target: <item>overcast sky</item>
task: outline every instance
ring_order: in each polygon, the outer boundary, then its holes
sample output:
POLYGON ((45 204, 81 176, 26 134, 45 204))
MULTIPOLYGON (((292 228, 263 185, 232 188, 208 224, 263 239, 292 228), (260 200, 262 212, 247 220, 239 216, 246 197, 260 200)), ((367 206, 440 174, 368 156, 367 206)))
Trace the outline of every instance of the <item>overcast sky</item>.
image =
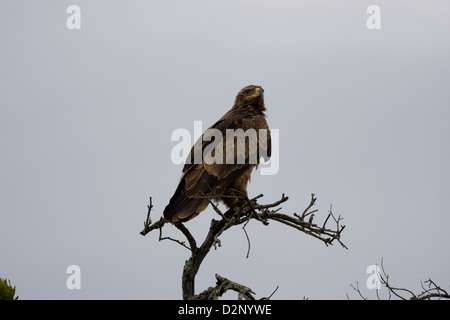
MULTIPOLYGON (((158 242, 157 231, 141 237, 149 196, 153 196, 154 220, 158 219, 177 186, 182 167, 171 160, 172 132, 181 127, 193 133, 194 121, 202 121, 204 130, 222 116, 232 105, 239 89, 250 84, 263 86, 269 127, 279 130, 279 170, 274 176, 254 172, 248 190, 251 197, 263 192, 262 203, 278 200, 283 192, 291 199, 282 205, 284 213, 302 212, 314 192, 317 197, 318 221, 323 221, 331 203, 335 214, 343 216, 346 227, 341 238, 349 250, 336 245, 327 247, 316 239, 280 224, 261 225, 252 220, 246 228, 251 241, 250 257, 246 260, 247 240, 240 226, 223 233, 221 247, 209 253, 197 275, 196 293, 215 284, 214 273, 251 287, 258 297, 268 296, 279 285, 273 299, 333 299, 360 298, 349 286, 357 281, 365 294, 375 299, 375 292, 366 288, 367 266, 383 262, 393 284, 420 292, 420 280, 431 278, 443 288, 449 289, 450 197, 450 1, 438 1, 241 1, 2 1, 0 3, 0 277, 10 279, 21 299, 181 299, 181 270, 190 252, 171 241, 158 242), (381 8, 381 30, 368 30, 366 8, 373 3, 381 8), (81 30, 68 30, 66 9, 73 3, 81 8, 81 30), (81 289, 68 290, 66 268, 72 264, 81 268, 81 289)), ((201 241, 216 214, 209 208, 187 225, 201 241)), ((164 228, 166 235, 183 238, 172 225, 164 228)))

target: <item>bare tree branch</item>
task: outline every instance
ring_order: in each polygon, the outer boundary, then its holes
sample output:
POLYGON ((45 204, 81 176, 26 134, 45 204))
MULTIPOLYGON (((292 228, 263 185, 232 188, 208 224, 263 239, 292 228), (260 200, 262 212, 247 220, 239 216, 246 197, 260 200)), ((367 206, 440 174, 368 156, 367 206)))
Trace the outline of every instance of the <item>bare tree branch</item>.
POLYGON ((404 288, 400 288, 392 286, 389 281, 389 276, 385 271, 383 259, 381 261, 381 269, 382 273, 380 275, 381 284, 385 286, 389 292, 393 294, 399 298, 403 300, 417 300, 446 299, 450 299, 448 292, 437 285, 430 279, 429 279, 423 283, 421 280, 422 291, 418 293, 414 293, 412 290, 404 288), (405 292, 410 295, 409 297, 401 294, 405 292), (423 287, 425 282, 428 286, 428 288, 423 287))
POLYGON ((164 225, 166 222, 166 220, 162 217, 156 222, 152 224, 150 216, 153 207, 152 202, 152 197, 150 197, 150 203, 151 204, 147 205, 148 209, 147 217, 144 223, 144 229, 139 233, 144 236, 150 232, 155 229, 161 229, 164 225))
MULTIPOLYGON (((356 281, 356 286, 355 286, 351 284, 350 287, 359 294, 359 295, 363 300, 367 300, 367 299, 362 293, 359 287, 358 281, 357 283, 356 281)), ((349 297, 347 294, 347 298, 349 299, 349 297)))
MULTIPOLYGON (((390 278, 386 271, 384 267, 384 262, 381 258, 381 266, 379 276, 379 280, 382 285, 386 288, 388 295, 389 300, 394 296, 401 300, 430 300, 434 299, 438 300, 443 299, 450 299, 450 295, 447 291, 443 289, 430 279, 427 280, 421 283, 422 291, 418 293, 415 293, 410 289, 393 286, 390 281, 390 278)), ((358 282, 356 282, 356 286, 350 285, 359 295, 362 299, 367 300, 367 297, 364 296, 358 286, 358 282)), ((380 290, 376 289, 376 295, 378 300, 381 300, 379 293, 380 290)))
POLYGON ((162 228, 159 228, 160 233, 159 234, 159 241, 166 240, 170 240, 175 242, 188 249, 189 250, 191 250, 191 248, 187 246, 186 245, 184 241, 182 241, 169 237, 162 237, 162 228))
POLYGON ((270 300, 271 297, 275 294, 279 287, 278 285, 273 292, 267 297, 264 297, 260 299, 262 300, 270 300))
POLYGON ((262 194, 250 199, 245 194, 237 192, 232 196, 224 196, 235 198, 239 204, 225 212, 221 211, 213 201, 218 195, 204 196, 199 198, 207 198, 220 220, 212 219, 209 230, 202 244, 198 246, 194 237, 182 222, 175 225, 183 234, 186 238, 189 246, 184 242, 170 237, 162 237, 162 229, 167 221, 163 218, 152 224, 150 214, 153 207, 151 197, 146 220, 144 224, 144 229, 140 232, 144 236, 153 230, 160 229, 160 240, 171 240, 190 250, 192 254, 185 264, 182 277, 182 285, 183 299, 216 299, 228 290, 237 291, 239 299, 254 299, 253 292, 247 287, 220 276, 216 275, 217 282, 215 287, 212 287, 195 296, 195 277, 203 260, 212 247, 216 248, 221 245, 219 238, 224 231, 234 226, 241 225, 246 237, 248 245, 247 258, 250 252, 250 238, 245 228, 252 218, 268 227, 270 221, 276 221, 312 236, 324 242, 327 246, 336 241, 340 243, 342 247, 347 248, 341 240, 341 234, 345 227, 341 225, 341 216, 335 217, 330 206, 329 214, 320 228, 314 221, 314 214, 319 210, 311 210, 317 199, 312 193, 311 201, 301 215, 293 214, 293 216, 281 213, 279 205, 290 199, 283 194, 280 199, 270 204, 258 204, 257 200, 261 198, 262 194), (335 229, 327 226, 330 216, 335 221, 335 229))
POLYGON ((194 255, 198 249, 195 238, 194 238, 190 232, 184 225, 185 224, 178 224, 176 225, 175 225, 185 236, 187 239, 190 245, 190 250, 191 250, 194 255))
POLYGON ((199 300, 216 300, 220 297, 226 292, 230 290, 234 291, 238 293, 238 301, 243 299, 248 300, 255 300, 254 293, 251 289, 238 283, 232 281, 217 274, 215 276, 217 281, 215 287, 211 287, 207 289, 198 295, 192 298, 199 300))

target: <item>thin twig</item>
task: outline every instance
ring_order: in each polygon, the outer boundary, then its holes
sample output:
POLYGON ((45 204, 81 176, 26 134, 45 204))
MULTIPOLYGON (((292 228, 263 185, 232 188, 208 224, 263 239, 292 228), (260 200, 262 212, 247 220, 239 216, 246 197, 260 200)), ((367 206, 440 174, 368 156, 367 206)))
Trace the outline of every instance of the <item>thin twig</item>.
POLYGON ((249 256, 250 250, 250 240, 246 230, 245 227, 249 221, 249 219, 244 225, 242 228, 244 232, 247 239, 248 244, 248 248, 246 258, 250 257, 249 256))
POLYGON ((159 237, 159 241, 166 240, 170 240, 177 243, 186 248, 189 250, 191 250, 192 249, 187 246, 186 246, 184 241, 182 241, 169 237, 162 237, 162 228, 158 229, 160 230, 159 237))
POLYGON ((152 197, 150 197, 150 201, 149 205, 147 205, 148 210, 146 219, 144 223, 144 229, 139 233, 144 236, 153 230, 162 228, 165 223, 167 222, 164 217, 162 217, 156 222, 152 224, 150 215, 153 208, 152 201, 152 197))
POLYGON ((270 298, 274 295, 277 290, 278 290, 279 286, 277 286, 273 292, 267 297, 264 297, 259 300, 270 300, 270 298))

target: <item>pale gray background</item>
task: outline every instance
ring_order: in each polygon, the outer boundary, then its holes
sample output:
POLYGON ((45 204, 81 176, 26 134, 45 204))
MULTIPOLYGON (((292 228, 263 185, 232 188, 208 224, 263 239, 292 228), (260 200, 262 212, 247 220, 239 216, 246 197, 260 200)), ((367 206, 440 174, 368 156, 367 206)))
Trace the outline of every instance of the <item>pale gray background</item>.
MULTIPOLYGON (((349 250, 336 245, 329 247, 313 238, 273 222, 268 229, 253 221, 246 227, 251 240, 250 259, 245 259, 248 244, 240 227, 228 231, 221 237, 223 246, 207 256, 197 277, 197 293, 215 283, 215 272, 252 288, 262 298, 280 286, 273 299, 332 299, 359 298, 349 285, 358 280, 365 294, 374 299, 376 293, 366 288, 366 268, 383 260, 394 284, 420 291, 420 281, 430 277, 447 290, 450 283, 449 231, 450 143, 450 1, 246 1, 2 1, 0 5, 0 276, 10 278, 21 299, 181 299, 181 270, 190 252, 173 242, 157 242, 158 233, 140 236, 149 196, 154 197, 154 218, 158 219, 176 187, 182 169, 170 160, 172 130, 179 128, 193 129, 193 120, 202 120, 206 129, 230 108, 239 89, 251 83, 264 86, 269 126, 280 129, 280 170, 276 176, 253 175, 249 195, 265 194, 263 201, 276 201, 284 191, 291 199, 283 205, 284 212, 301 212, 315 192, 323 219, 331 202, 336 214, 341 214, 347 227, 342 237, 349 250), (81 6, 81 30, 73 31, 66 29, 66 7, 72 3, 81 6), (371 3, 381 6, 382 29, 374 32, 366 28, 367 8, 371 3), (66 289, 66 268, 73 263, 81 267, 81 290, 66 289)), ((215 214, 210 208, 187 225, 201 238, 215 214)), ((176 228, 165 227, 166 234, 178 237, 176 228)))

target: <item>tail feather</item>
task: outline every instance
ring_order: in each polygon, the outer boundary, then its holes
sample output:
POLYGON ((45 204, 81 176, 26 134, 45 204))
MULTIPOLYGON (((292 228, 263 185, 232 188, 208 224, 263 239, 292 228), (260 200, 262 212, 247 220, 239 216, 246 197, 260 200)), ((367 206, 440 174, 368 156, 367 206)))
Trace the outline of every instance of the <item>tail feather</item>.
POLYGON ((198 215, 202 211, 206 208, 208 202, 206 199, 206 206, 205 203, 205 199, 199 198, 191 198, 186 196, 184 187, 185 181, 181 180, 174 194, 165 209, 163 214, 165 219, 173 223, 183 222, 191 219, 198 215))

